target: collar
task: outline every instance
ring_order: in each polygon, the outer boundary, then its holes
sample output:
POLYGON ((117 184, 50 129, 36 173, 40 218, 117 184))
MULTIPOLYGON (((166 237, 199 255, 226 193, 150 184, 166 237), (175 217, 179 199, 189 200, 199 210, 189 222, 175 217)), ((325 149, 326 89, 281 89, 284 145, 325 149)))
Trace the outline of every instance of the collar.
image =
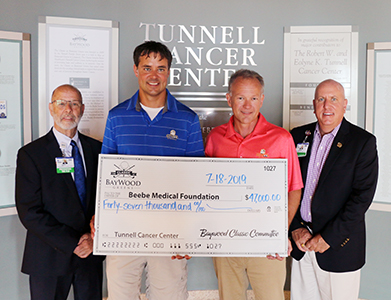
POLYGON ((53 133, 61 151, 63 157, 68 157, 72 156, 72 147, 70 144, 73 139, 76 143, 81 153, 82 153, 82 147, 78 132, 77 130, 75 135, 72 139, 65 135, 61 133, 53 127, 53 129, 52 127, 53 133))
MULTIPOLYGON (((334 139, 337 134, 341 126, 342 122, 342 120, 332 131, 324 135, 324 136, 327 135, 332 135, 332 136, 334 139)), ((319 123, 317 121, 315 129, 315 134, 318 135, 321 140, 322 137, 320 131, 319 123)))
POLYGON ((79 146, 80 142, 79 136, 77 130, 76 133, 74 137, 72 139, 58 131, 56 128, 52 127, 53 133, 54 134, 57 141, 60 146, 60 148, 65 148, 69 146, 71 142, 71 140, 74 140, 79 146))
MULTIPOLYGON (((169 111, 178 112, 177 103, 176 105, 176 100, 166 88, 167 97, 166 98, 166 102, 163 109, 163 114, 167 111, 169 111)), ((142 108, 141 105, 139 98, 139 89, 130 99, 129 104, 127 108, 127 110, 135 110, 139 112, 140 112, 142 108)))

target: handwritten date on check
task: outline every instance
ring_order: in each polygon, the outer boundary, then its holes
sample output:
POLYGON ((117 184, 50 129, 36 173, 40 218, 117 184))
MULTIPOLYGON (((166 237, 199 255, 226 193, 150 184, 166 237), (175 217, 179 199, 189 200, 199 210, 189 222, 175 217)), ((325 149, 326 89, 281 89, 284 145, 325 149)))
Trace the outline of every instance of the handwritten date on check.
POLYGON ((288 241, 287 236, 287 159, 258 159, 204 158, 109 155, 101 154, 99 158, 95 225, 94 254, 103 255, 143 255, 170 256, 174 254, 187 254, 193 256, 257 256, 261 257, 277 253, 281 256, 287 256, 288 241))

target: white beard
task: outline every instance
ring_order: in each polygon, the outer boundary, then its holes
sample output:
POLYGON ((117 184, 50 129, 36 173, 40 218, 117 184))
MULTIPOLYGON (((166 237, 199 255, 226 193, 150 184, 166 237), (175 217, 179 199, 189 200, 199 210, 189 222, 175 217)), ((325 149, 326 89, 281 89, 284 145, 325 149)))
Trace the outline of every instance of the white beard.
POLYGON ((61 122, 62 115, 61 117, 55 115, 54 114, 53 119, 55 123, 55 124, 64 130, 69 130, 73 129, 77 127, 80 121, 82 116, 81 115, 77 117, 75 115, 75 117, 72 123, 68 124, 68 125, 61 122))

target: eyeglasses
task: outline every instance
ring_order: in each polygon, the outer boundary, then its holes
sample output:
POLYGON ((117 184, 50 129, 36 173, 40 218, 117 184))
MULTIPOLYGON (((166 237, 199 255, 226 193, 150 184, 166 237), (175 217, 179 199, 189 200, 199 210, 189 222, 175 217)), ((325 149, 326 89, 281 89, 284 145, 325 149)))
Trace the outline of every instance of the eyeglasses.
POLYGON ((51 102, 52 103, 56 103, 57 106, 61 109, 65 109, 65 107, 69 104, 72 109, 77 109, 81 107, 82 105, 81 101, 75 100, 70 101, 58 99, 51 102))

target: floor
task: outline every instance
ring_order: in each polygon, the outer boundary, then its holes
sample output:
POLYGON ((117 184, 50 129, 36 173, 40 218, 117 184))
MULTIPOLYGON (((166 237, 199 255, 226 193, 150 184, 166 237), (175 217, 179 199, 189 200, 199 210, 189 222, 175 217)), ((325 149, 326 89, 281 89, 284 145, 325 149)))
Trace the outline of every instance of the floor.
MULTIPOLYGON (((218 300, 218 291, 216 290, 205 290, 203 291, 189 291, 189 296, 188 300, 218 300)), ((255 300, 253 293, 250 289, 247 294, 248 298, 248 300, 255 300)), ((290 293, 289 291, 285 291, 285 300, 289 300, 290 298, 290 293)), ((141 296, 141 300, 147 300, 147 299, 143 293, 141 296)), ((360 300, 366 300, 364 299, 357 299, 360 300)), ((106 298, 102 300, 106 300, 108 298, 106 298)))

